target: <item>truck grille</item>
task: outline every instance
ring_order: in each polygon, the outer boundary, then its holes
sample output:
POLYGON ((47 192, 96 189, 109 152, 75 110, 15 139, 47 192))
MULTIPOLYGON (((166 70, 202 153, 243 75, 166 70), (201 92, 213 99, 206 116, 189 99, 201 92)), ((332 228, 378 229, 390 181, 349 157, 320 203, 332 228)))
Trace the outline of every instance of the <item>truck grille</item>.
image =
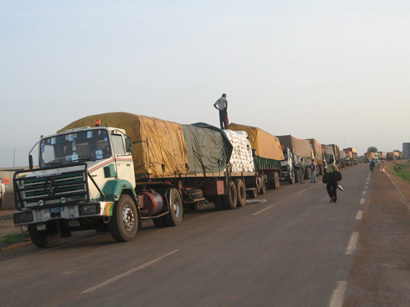
POLYGON ((81 165, 62 167, 58 168, 59 172, 56 174, 56 169, 44 169, 16 172, 14 179, 15 200, 17 209, 62 205, 88 201, 87 166, 81 165))

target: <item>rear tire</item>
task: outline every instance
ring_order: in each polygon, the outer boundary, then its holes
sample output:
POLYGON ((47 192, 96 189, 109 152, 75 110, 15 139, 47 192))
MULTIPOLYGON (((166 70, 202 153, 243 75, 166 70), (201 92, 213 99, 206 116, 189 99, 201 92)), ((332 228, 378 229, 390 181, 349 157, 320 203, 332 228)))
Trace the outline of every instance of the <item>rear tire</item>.
POLYGON ((290 172, 289 179, 289 184, 294 184, 295 182, 295 174, 293 171, 291 174, 290 172))
POLYGON ((216 210, 219 211, 224 210, 224 208, 221 196, 217 195, 218 196, 213 196, 212 199, 211 199, 214 204, 216 210))
POLYGON ((109 223, 109 229, 112 236, 117 242, 124 242, 133 240, 137 234, 139 223, 138 213, 136 207, 135 203, 129 195, 123 194, 118 202, 115 203, 112 216, 109 223))
POLYGON ((164 222, 167 227, 177 226, 181 224, 182 223, 183 215, 183 205, 181 197, 177 189, 174 188, 170 188, 168 193, 169 209, 169 213, 163 217, 164 222))
POLYGON ((263 175, 261 178, 260 176, 260 184, 259 191, 258 191, 260 195, 262 195, 266 193, 266 183, 263 175))
POLYGON ((162 228, 166 226, 164 221, 163 218, 164 217, 161 217, 157 218, 152 218, 152 220, 154 224, 157 228, 162 228))
POLYGON ((275 172, 274 175, 274 187, 272 188, 277 189, 280 187, 280 181, 278 172, 275 172))
POLYGON ((242 179, 235 179, 234 182, 237 192, 238 199, 237 203, 238 207, 244 207, 246 204, 246 188, 244 183, 242 179))
POLYGON ((58 226, 57 222, 53 223, 48 223, 47 225, 47 229, 43 231, 38 231, 36 225, 34 224, 28 225, 28 231, 30 235, 31 240, 33 244, 40 248, 47 248, 55 246, 58 242, 60 238, 60 230, 58 226))
POLYGON ((227 195, 222 196, 223 204, 225 209, 228 210, 232 210, 236 208, 237 206, 237 201, 238 197, 235 185, 233 181, 229 181, 227 195))

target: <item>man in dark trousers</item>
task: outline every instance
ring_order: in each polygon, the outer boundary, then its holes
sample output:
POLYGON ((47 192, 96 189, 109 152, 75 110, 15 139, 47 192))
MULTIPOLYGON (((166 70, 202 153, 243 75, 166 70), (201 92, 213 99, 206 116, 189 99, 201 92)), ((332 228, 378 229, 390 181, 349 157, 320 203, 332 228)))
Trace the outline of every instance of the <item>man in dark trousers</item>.
POLYGON ((220 122, 221 129, 228 129, 228 122, 227 111, 228 103, 226 99, 226 95, 225 93, 214 103, 214 107, 218 110, 219 110, 220 122))

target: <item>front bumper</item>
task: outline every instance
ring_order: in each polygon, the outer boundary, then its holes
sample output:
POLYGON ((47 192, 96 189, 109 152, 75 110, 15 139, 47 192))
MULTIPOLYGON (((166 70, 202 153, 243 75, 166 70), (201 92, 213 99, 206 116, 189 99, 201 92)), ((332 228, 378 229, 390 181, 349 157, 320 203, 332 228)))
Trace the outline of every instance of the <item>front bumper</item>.
POLYGON ((28 210, 20 211, 13 213, 14 223, 16 226, 41 223, 49 222, 47 221, 60 219, 73 220, 88 217, 103 217, 112 216, 112 211, 114 202, 100 201, 102 202, 93 202, 82 204, 69 205, 28 210))

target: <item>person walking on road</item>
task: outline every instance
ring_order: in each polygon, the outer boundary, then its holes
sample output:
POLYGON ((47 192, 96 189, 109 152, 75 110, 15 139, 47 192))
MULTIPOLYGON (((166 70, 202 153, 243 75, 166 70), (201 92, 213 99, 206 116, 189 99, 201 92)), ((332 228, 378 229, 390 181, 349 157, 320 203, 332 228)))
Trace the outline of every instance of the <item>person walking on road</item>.
POLYGON ((375 161, 376 160, 372 159, 369 166, 371 172, 374 173, 375 163, 375 161))
POLYGON ((316 176, 317 162, 316 164, 315 159, 312 159, 311 168, 311 183, 316 183, 316 176))
POLYGON ((303 161, 301 160, 299 164, 299 180, 300 184, 301 184, 305 183, 303 181, 305 174, 305 167, 303 161))
MULTIPOLYGON (((330 198, 330 202, 332 202, 336 203, 337 201, 337 195, 338 183, 337 181, 333 181, 326 184, 326 186, 327 192, 330 198)), ((339 169, 334 162, 334 158, 332 157, 331 157, 328 165, 326 171, 326 173, 333 173, 337 171, 338 173, 339 169)))
POLYGON ((225 93, 223 93, 221 97, 215 102, 213 106, 218 110, 219 110, 220 123, 221 129, 228 129, 229 125, 228 124, 228 119, 227 110, 228 104, 225 93))

